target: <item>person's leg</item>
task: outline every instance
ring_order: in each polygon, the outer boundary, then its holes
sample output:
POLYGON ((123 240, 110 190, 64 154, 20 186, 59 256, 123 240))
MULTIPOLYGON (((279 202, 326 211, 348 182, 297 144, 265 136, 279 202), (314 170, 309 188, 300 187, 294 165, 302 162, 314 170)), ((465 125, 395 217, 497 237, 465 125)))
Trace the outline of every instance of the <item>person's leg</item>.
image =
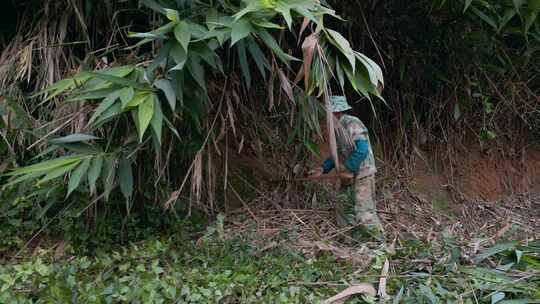
POLYGON ((339 227, 345 227, 352 224, 355 224, 356 219, 355 216, 355 194, 354 187, 348 186, 341 190, 338 196, 339 203, 336 207, 336 222, 339 227))
POLYGON ((376 207, 376 203, 374 198, 375 190, 375 180, 374 176, 370 176, 362 178, 355 180, 355 206, 356 220, 370 230, 374 229, 382 232, 383 227, 378 217, 376 207))

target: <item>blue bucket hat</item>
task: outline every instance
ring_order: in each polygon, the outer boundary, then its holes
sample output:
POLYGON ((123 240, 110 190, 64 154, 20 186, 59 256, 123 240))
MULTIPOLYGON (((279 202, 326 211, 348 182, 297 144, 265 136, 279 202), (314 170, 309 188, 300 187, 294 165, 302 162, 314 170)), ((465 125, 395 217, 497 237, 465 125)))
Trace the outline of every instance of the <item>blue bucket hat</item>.
POLYGON ((333 113, 339 112, 343 112, 352 109, 352 107, 348 104, 345 96, 332 96, 331 99, 331 108, 330 108, 333 113))

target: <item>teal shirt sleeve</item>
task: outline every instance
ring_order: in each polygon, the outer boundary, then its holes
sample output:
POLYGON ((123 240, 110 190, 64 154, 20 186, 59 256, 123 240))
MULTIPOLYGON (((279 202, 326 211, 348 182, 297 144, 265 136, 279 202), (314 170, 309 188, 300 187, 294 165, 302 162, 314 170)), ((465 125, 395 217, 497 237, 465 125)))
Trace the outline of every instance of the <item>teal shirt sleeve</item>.
POLYGON ((351 154, 344 164, 345 167, 351 172, 356 174, 361 164, 366 158, 369 152, 369 144, 367 140, 363 139, 360 139, 355 141, 356 148, 351 154))
POLYGON ((326 174, 330 172, 335 166, 335 164, 333 158, 330 157, 324 161, 322 166, 323 170, 323 174, 326 174))

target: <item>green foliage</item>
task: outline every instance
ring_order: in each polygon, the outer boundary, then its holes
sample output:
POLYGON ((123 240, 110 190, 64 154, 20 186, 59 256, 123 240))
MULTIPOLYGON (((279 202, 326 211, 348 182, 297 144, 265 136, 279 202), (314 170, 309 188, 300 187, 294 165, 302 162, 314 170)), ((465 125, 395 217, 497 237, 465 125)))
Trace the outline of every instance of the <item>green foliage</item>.
MULTIPOLYGON (((43 103, 60 100, 64 103, 73 103, 90 109, 89 117, 84 127, 85 133, 70 134, 48 140, 49 147, 41 156, 45 159, 36 164, 16 169, 8 174, 12 178, 7 186, 31 179, 38 179, 36 186, 43 186, 53 179, 64 177, 67 182, 67 197, 79 189, 84 192, 99 193, 107 199, 118 186, 129 204, 137 190, 133 167, 137 159, 162 156, 164 142, 171 148, 194 143, 198 152, 184 155, 184 159, 195 158, 208 142, 216 141, 208 119, 217 103, 218 94, 210 87, 227 79, 226 75, 239 69, 243 77, 245 88, 250 89, 253 82, 252 61, 263 79, 269 74, 279 74, 280 88, 292 103, 299 97, 302 103, 319 103, 312 95, 328 97, 332 79, 339 74, 342 89, 347 81, 357 92, 368 98, 373 94, 381 98, 378 87, 383 85, 382 71, 377 64, 363 54, 353 50, 349 42, 338 32, 324 26, 324 16, 337 18, 335 12, 317 1, 309 0, 285 0, 273 1, 245 0, 238 7, 225 2, 175 3, 144 0, 144 5, 162 15, 163 25, 149 32, 128 34, 132 38, 141 39, 137 46, 151 43, 159 49, 149 64, 120 66, 92 71, 86 70, 56 83, 35 95, 43 98, 43 103), (297 79, 305 78, 305 88, 298 87, 285 74, 274 58, 279 59, 284 68, 290 69, 299 60, 285 50, 287 42, 275 38, 276 30, 285 30, 281 23, 285 22, 289 33, 293 32, 293 27, 302 20, 302 32, 312 31, 303 42, 304 61, 297 79), (198 135, 207 139, 197 145, 192 139, 198 135), (178 128, 187 128, 184 139, 179 135, 178 128), (150 144, 154 149, 154 154, 148 153, 150 144), (98 187, 98 180, 104 186, 98 187)), ((305 130, 298 132, 306 146, 313 148, 314 144, 307 140, 309 133, 319 131, 317 114, 313 116, 313 104, 298 107, 301 117, 312 116, 309 121, 302 119, 296 123, 305 130)), ((191 189, 200 189, 201 178, 193 178, 197 183, 191 189)), ((137 167, 150 171, 144 162, 137 167)), ((269 90, 275 90, 272 82, 269 90)))
MULTIPOLYGON (((285 246, 272 249, 256 247, 239 238, 227 238, 223 225, 224 218, 219 216, 216 225, 209 226, 198 240, 191 239, 193 226, 188 223, 177 231, 168 230, 168 237, 157 237, 123 246, 102 246, 92 255, 74 255, 73 248, 68 246, 64 258, 50 250, 39 250, 34 257, 14 263, 6 263, 0 266, 0 302, 18 301, 24 303, 36 300, 46 301, 98 303, 111 302, 143 302, 216 303, 223 301, 246 303, 318 303, 340 291, 350 283, 363 282, 377 284, 384 260, 389 259, 394 263, 388 278, 387 292, 391 295, 390 303, 495 303, 535 303, 540 300, 538 275, 540 247, 538 243, 501 243, 480 252, 476 257, 478 266, 463 260, 466 256, 461 252, 454 258, 459 241, 447 233, 442 235, 443 243, 426 244, 418 240, 402 240, 402 247, 393 254, 380 249, 372 252, 373 262, 361 273, 355 265, 326 253, 313 257, 306 256, 297 250, 285 246)), ((376 299, 356 297, 346 303, 375 303, 376 299)))

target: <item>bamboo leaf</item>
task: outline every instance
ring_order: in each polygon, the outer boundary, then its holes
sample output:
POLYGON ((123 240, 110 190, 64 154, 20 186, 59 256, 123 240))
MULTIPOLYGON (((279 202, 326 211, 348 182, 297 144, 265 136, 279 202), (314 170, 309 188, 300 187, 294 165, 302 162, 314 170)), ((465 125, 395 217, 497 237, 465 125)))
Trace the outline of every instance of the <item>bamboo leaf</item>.
POLYGON ((135 92, 133 88, 131 87, 125 87, 127 88, 123 88, 119 93, 119 97, 121 101, 122 106, 124 107, 134 98, 135 94, 135 92))
POLYGON ((252 21, 251 21, 254 25, 265 28, 282 30, 287 28, 278 24, 273 23, 266 20, 254 20, 252 21))
POLYGON ((249 39, 246 39, 248 49, 251 55, 255 62, 260 73, 264 80, 266 80, 266 76, 265 69, 270 69, 270 65, 267 60, 259 46, 255 41, 254 39, 250 37, 249 39))
POLYGON ((158 142, 161 147, 162 136, 163 116, 163 115, 160 103, 157 96, 153 95, 154 105, 154 114, 151 121, 151 126, 156 136, 158 142))
POLYGON ((100 126, 115 116, 120 114, 124 111, 123 110, 120 103, 115 103, 117 104, 114 104, 101 114, 90 126, 91 128, 95 128, 100 126))
POLYGON ((471 4, 473 0, 465 0, 465 6, 463 10, 463 13, 465 13, 471 4))
POLYGON ((355 72, 355 65, 356 59, 353 51, 347 39, 344 38, 339 32, 329 29, 325 30, 328 32, 331 37, 330 42, 336 46, 348 60, 352 68, 352 71, 355 72))
POLYGON ((58 158, 51 160, 45 161, 32 165, 18 169, 6 174, 8 176, 13 176, 26 174, 40 172, 46 172, 59 167, 68 165, 78 161, 80 161, 80 156, 76 155, 72 155, 70 156, 66 156, 58 158))
POLYGON ((287 64, 292 60, 298 61, 298 59, 287 54, 283 52, 283 51, 279 46, 274 38, 266 29, 262 28, 258 28, 257 27, 256 32, 258 35, 262 40, 283 62, 287 64))
POLYGON ((154 86, 163 91, 168 102, 172 110, 174 111, 176 106, 176 93, 172 86, 170 80, 166 79, 158 79, 154 84, 154 86))
POLYGON ((143 103, 138 106, 138 122, 140 127, 139 132, 139 142, 143 142, 142 141, 144 134, 150 123, 154 113, 154 103, 153 96, 155 95, 149 95, 145 100, 143 103))
POLYGON ((124 105, 122 102, 122 109, 127 109, 137 107, 144 102, 149 95, 147 92, 143 92, 141 93, 136 93, 133 99, 132 99, 126 104, 124 105))
POLYGON ((111 192, 115 185, 116 173, 116 163, 115 159, 109 158, 107 158, 104 162, 104 166, 102 172, 102 180, 104 188, 105 199, 108 200, 111 192))
POLYGON ((94 113, 89 120, 87 124, 88 126, 93 124, 101 114, 108 110, 115 102, 120 94, 119 93, 112 93, 105 98, 99 105, 95 110, 94 113))
POLYGON ((232 16, 236 19, 234 20, 238 20, 241 18, 245 15, 249 13, 255 12, 260 10, 264 8, 260 1, 250 1, 247 6, 234 15, 232 16))
POLYGON ((117 90, 116 88, 108 88, 104 89, 100 89, 91 91, 87 93, 83 93, 75 96, 66 100, 66 102, 69 102, 86 100, 101 99, 106 97, 117 90))
POLYGON ((96 189, 96 182, 98 178, 100 175, 103 165, 103 158, 99 157, 94 157, 92 161, 91 167, 89 169, 87 177, 88 177, 88 183, 90 188, 90 192, 91 194, 95 193, 96 189))
POLYGON ((98 139, 100 138, 92 135, 76 133, 77 134, 73 134, 66 136, 49 140, 49 143, 58 145, 59 144, 72 143, 98 139))
POLYGON ((99 72, 90 72, 98 78, 108 81, 112 83, 117 84, 122 86, 131 87, 142 90, 150 90, 150 89, 147 85, 123 78, 99 72))
POLYGON ((178 22, 180 18, 179 13, 177 10, 172 9, 164 8, 165 13, 167 18, 171 21, 174 22, 178 22))
POLYGON ((132 169, 130 161, 126 159, 122 159, 119 164, 118 176, 121 192, 128 201, 131 197, 133 192, 133 178, 132 169))
POLYGON ((176 39, 180 44, 186 52, 187 52, 191 37, 191 33, 189 25, 184 21, 180 21, 176 26, 174 30, 174 35, 176 39))
POLYGON ((189 72, 193 78, 202 89, 206 92, 206 88, 205 73, 203 66, 201 65, 200 58, 197 56, 191 56, 188 61, 188 63, 187 67, 189 72))
POLYGON ((240 41, 237 48, 240 66, 242 71, 242 74, 245 80, 248 89, 250 88, 251 84, 251 76, 246 54, 246 49, 244 41, 240 41))
POLYGON ((174 61, 177 65, 170 70, 182 70, 184 67, 188 59, 188 54, 186 50, 179 44, 175 43, 172 48, 171 51, 171 55, 174 61))
POLYGON ((70 197, 68 196, 78 187, 80 183, 87 171, 89 167, 92 160, 92 158, 88 158, 83 161, 82 162, 72 174, 69 181, 68 185, 68 189, 66 197, 70 197))
POLYGON ((480 254, 476 256, 473 260, 475 263, 479 263, 485 259, 492 256, 505 251, 509 250, 513 250, 518 245, 518 241, 513 241, 511 242, 501 243, 497 244, 480 254))
POLYGON ((236 21, 232 26, 231 39, 231 47, 237 42, 240 40, 245 38, 249 36, 252 31, 252 28, 249 22, 243 19, 236 21))
POLYGON ((81 161, 80 157, 76 162, 63 166, 55 168, 49 171, 43 178, 39 180, 37 184, 38 186, 46 182, 64 175, 66 173, 70 171, 78 165, 81 161))
POLYGON ((483 12, 473 6, 471 9, 474 13, 475 15, 479 17, 485 22, 495 29, 496 31, 497 27, 497 26, 494 20, 483 12))
POLYGON ((286 22, 289 29, 290 31, 292 28, 292 24, 291 7, 282 2, 278 2, 275 8, 276 11, 282 14, 286 22))

